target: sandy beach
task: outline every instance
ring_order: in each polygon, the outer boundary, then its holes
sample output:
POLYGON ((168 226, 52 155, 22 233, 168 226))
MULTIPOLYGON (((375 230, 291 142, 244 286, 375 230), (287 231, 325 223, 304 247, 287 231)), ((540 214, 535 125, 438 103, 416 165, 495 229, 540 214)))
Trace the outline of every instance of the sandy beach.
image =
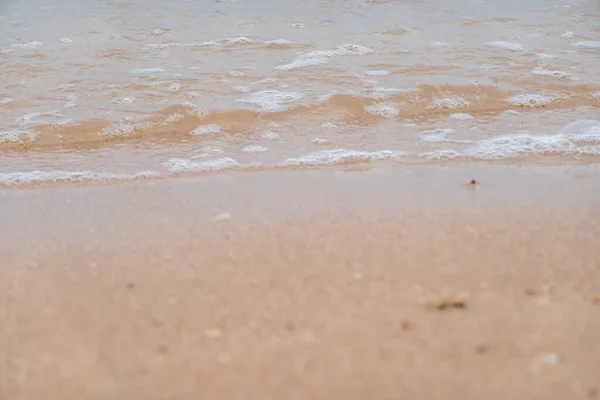
POLYGON ((2 294, 0 318, 0 391, 2 399, 350 399, 588 399, 600 396, 600 347, 596 344, 600 333, 600 181, 595 167, 550 168, 466 164, 447 167, 427 166, 362 170, 280 171, 210 176, 108 185, 61 186, 0 191, 0 280, 2 294))

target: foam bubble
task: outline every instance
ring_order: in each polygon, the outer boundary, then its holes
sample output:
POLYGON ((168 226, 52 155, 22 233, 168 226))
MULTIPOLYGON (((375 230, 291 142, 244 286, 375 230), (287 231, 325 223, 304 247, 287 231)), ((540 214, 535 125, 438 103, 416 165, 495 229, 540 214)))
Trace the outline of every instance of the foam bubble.
POLYGON ((452 149, 423 153, 422 157, 440 159, 469 158, 488 160, 513 158, 525 155, 565 154, 586 155, 600 155, 600 121, 584 120, 568 124, 560 133, 539 135, 524 133, 500 136, 475 142, 472 146, 461 152, 452 149))
POLYGON ((33 132, 21 130, 9 130, 7 131, 0 132, 0 144, 9 142, 16 143, 24 143, 33 141, 38 136, 33 132))
POLYGON ((216 171, 235 168, 240 168, 244 166, 232 158, 226 157, 204 161, 194 161, 186 159, 178 158, 171 159, 163 164, 170 172, 203 172, 216 171))
POLYGON ((233 77, 245 77, 248 75, 244 72, 235 70, 232 70, 227 72, 228 74, 229 75, 233 77))
POLYGON ((524 47, 520 44, 506 41, 495 41, 493 42, 489 42, 485 43, 486 45, 516 51, 523 51, 524 47))
POLYGON ((162 121, 161 125, 166 126, 172 124, 181 120, 184 119, 184 115, 180 113, 174 113, 169 115, 162 121))
POLYGON ((132 96, 128 96, 123 98, 114 100, 114 103, 121 104, 131 104, 136 101, 136 98, 132 96))
POLYGON ((336 149, 334 150, 326 150, 310 153, 297 158, 291 158, 284 161, 282 165, 285 166, 304 166, 327 165, 331 165, 362 162, 364 162, 389 159, 399 154, 389 150, 377 151, 373 152, 342 149, 336 149))
POLYGON ((549 76, 557 78, 566 79, 574 79, 571 74, 563 71, 555 70, 547 70, 543 68, 538 67, 533 70, 532 71, 533 74, 545 76, 549 76))
POLYGON ((461 153, 457 151, 449 149, 445 149, 447 150, 440 150, 429 152, 421 153, 420 156, 426 158, 436 160, 449 160, 457 158, 462 157, 461 153))
POLYGON ((7 185, 41 184, 46 183, 73 182, 96 181, 118 181, 157 177, 161 175, 156 172, 150 171, 144 171, 128 174, 123 174, 104 172, 82 171, 32 171, 30 172, 22 172, 0 173, 0 185, 7 185))
POLYGON ((586 134, 590 134, 594 135, 600 132, 600 121, 596 120, 577 120, 579 121, 574 121, 564 126, 559 132, 560 134, 569 135, 579 135, 579 137, 585 137, 586 134))
POLYGON ((9 103, 13 101, 13 99, 11 98, 1 98, 0 101, 0 105, 4 105, 9 103))
POLYGON ((464 151, 465 155, 470 157, 486 159, 492 159, 509 158, 524 154, 539 154, 558 153, 581 154, 600 154, 600 148, 596 146, 594 147, 583 147, 577 146, 577 143, 583 141, 588 142, 594 140, 600 144, 600 132, 598 133, 586 133, 582 136, 577 134, 563 135, 565 134, 545 135, 519 134, 502 136, 480 141, 464 151))
POLYGON ((263 45, 264 44, 268 46, 287 46, 293 44, 293 42, 288 40, 282 39, 277 39, 275 40, 263 41, 263 45))
POLYGON ((574 43, 573 42, 573 46, 585 48, 600 48, 600 41, 582 41, 574 43))
POLYGON ((387 76, 391 73, 389 71, 385 70, 375 70, 371 71, 367 71, 366 74, 368 76, 387 76))
POLYGON ((282 92, 275 90, 266 90, 264 91, 252 93, 249 97, 237 100, 240 102, 259 106, 259 111, 264 112, 278 112, 287 110, 289 107, 286 105, 302 98, 304 94, 297 92, 282 92))
POLYGON ((191 132, 191 134, 196 135, 205 135, 216 134, 221 132, 221 128, 219 125, 213 124, 210 124, 206 125, 201 125, 199 126, 191 132))
POLYGON ((555 97, 539 94, 522 94, 511 97, 508 100, 510 103, 521 107, 535 107, 544 106, 549 104, 556 100, 555 97))
POLYGON ((253 40, 252 40, 246 37, 240 36, 238 37, 221 39, 220 42, 222 42, 228 44, 246 44, 253 43, 253 40))
POLYGON ((67 44, 72 43, 72 39, 68 38, 62 38, 61 37, 60 42, 67 44))
POLYGON ((570 39, 574 37, 574 32, 570 31, 565 31, 565 32, 561 34, 561 38, 570 39))
POLYGON ((127 119, 119 122, 112 124, 102 130, 100 134, 104 136, 110 136, 114 137, 127 136, 137 131, 141 131, 155 126, 151 123, 147 122, 135 123, 130 123, 127 119))
POLYGON ((454 130, 449 128, 441 128, 433 130, 425 131, 421 136, 422 140, 428 142, 441 142, 446 141, 446 136, 449 134, 454 132, 454 130))
POLYGON ((329 140, 321 138, 316 138, 311 141, 314 144, 329 144, 330 142, 329 140))
POLYGON ((236 92, 241 93, 246 93, 251 91, 251 89, 249 87, 245 86, 235 86, 234 89, 236 92))
POLYGON ((33 119, 43 116, 58 117, 64 117, 64 114, 57 110, 50 110, 52 111, 36 112, 27 114, 17 119, 17 122, 23 124, 27 124, 31 123, 33 119))
POLYGON ((331 123, 325 123, 321 125, 321 127, 326 128, 337 128, 337 126, 335 124, 331 123))
POLYGON ((344 44, 333 49, 313 51, 299 55, 292 63, 277 66, 275 69, 282 70, 290 70, 307 66, 327 63, 329 58, 337 56, 366 55, 375 52, 371 49, 360 45, 350 44, 344 44))
POLYGON ((268 148, 262 146, 254 145, 248 145, 243 148, 242 151, 248 153, 256 153, 265 152, 269 150, 268 148))
POLYGON ((455 113, 450 115, 450 118, 457 120, 469 120, 473 119, 473 116, 471 114, 465 113, 455 113))
POLYGON ((264 132, 261 136, 261 138, 268 140, 275 140, 280 138, 280 135, 277 133, 266 131, 268 132, 264 132))
POLYGON ((543 53, 537 53, 536 56, 539 59, 551 59, 556 58, 556 56, 551 54, 543 53))
POLYGON ((207 42, 187 43, 178 43, 156 44, 148 44, 147 47, 150 48, 160 49, 177 48, 184 48, 203 47, 207 47, 214 46, 218 43, 214 41, 205 41, 207 42))
POLYGON ((381 116, 387 118, 393 118, 399 116, 399 105, 396 103, 384 102, 386 103, 375 103, 364 108, 369 113, 374 115, 381 116))
POLYGON ((141 68, 135 69, 131 71, 130 72, 134 74, 145 74, 152 73, 167 72, 167 70, 162 68, 155 67, 153 68, 141 68))
POLYGON ((471 104, 467 100, 459 96, 454 95, 452 96, 435 99, 432 103, 428 108, 431 109, 451 109, 466 108, 471 104))
POLYGON ((14 44, 10 45, 11 48, 16 49, 36 49, 42 46, 42 42, 32 41, 27 43, 21 44, 14 44))

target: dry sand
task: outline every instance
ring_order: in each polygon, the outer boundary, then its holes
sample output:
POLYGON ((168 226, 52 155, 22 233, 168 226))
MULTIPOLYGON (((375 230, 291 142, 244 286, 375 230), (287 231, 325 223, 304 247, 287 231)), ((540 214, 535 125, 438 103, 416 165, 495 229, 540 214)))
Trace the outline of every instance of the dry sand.
POLYGON ((600 178, 596 167, 564 169, 465 165, 361 171, 290 171, 246 173, 105 186, 66 187, 0 191, 0 291, 0 394, 3 399, 61 400, 72 399, 245 399, 586 399, 600 396, 600 178), (473 177, 479 182, 476 186, 466 185, 473 177))

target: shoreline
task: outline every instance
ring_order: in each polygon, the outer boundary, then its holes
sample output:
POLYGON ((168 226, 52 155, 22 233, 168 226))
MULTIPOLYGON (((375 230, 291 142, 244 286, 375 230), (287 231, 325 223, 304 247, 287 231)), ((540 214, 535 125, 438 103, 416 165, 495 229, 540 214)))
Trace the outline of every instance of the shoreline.
POLYGON ((591 398, 600 391, 595 371, 600 369, 600 350, 594 345, 600 333, 600 254, 596 249, 600 230, 600 178, 593 168, 557 169, 468 164, 448 167, 425 166, 345 171, 277 171, 107 185, 0 191, 0 235, 2 298, 0 321, 0 392, 10 399, 164 399, 288 399, 495 398, 536 399, 591 398))

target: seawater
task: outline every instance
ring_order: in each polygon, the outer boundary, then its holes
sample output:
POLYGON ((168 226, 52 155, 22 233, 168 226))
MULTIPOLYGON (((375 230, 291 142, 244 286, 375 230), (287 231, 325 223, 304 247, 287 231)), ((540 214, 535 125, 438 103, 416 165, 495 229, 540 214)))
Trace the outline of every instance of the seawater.
POLYGON ((468 161, 560 165, 600 163, 600 4, 596 0, 452 1, 319 0, 272 2, 261 0, 198 1, 84 0, 72 1, 4 0, 0 7, 0 186, 58 182, 113 181, 250 170, 341 167, 357 163, 377 165, 431 164, 468 161))

